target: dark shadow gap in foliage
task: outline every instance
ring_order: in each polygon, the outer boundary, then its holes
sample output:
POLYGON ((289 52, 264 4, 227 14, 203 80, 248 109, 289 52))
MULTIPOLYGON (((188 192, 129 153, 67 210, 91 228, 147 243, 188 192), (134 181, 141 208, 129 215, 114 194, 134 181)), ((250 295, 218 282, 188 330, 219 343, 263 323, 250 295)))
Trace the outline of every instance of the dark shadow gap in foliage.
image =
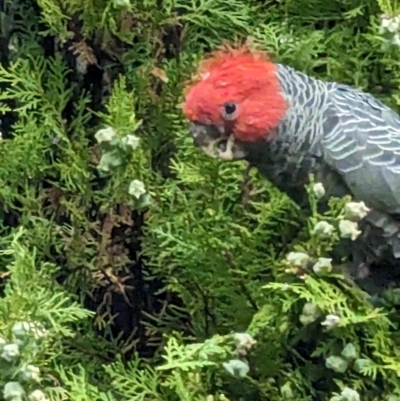
MULTIPOLYGON (((142 214, 134 212, 132 216, 136 226, 128 239, 124 235, 125 227, 121 226, 113 229, 112 238, 113 243, 120 241, 128 251, 130 277, 125 284, 132 289, 126 291, 125 297, 108 287, 96 289, 84 302, 85 306, 93 311, 101 312, 102 304, 106 293, 113 292, 111 303, 106 306, 116 318, 111 322, 111 330, 113 337, 121 336, 122 341, 130 339, 132 333, 136 333, 131 341, 136 342, 136 347, 126 354, 128 360, 135 349, 142 357, 150 357, 157 351, 156 346, 149 346, 149 339, 143 321, 143 311, 156 316, 166 302, 183 308, 181 300, 175 295, 167 292, 156 295, 164 286, 162 280, 151 277, 144 260, 139 257, 141 244, 140 239, 145 222, 142 214)), ((83 75, 79 68, 77 57, 73 53, 70 46, 83 37, 79 36, 79 18, 73 18, 69 24, 69 28, 78 35, 61 46, 56 37, 48 35, 41 38, 39 43, 43 49, 45 57, 54 57, 56 51, 62 54, 69 70, 66 76, 67 86, 74 88, 73 96, 61 115, 66 120, 67 134, 69 124, 76 116, 75 102, 83 95, 89 96, 90 101, 87 107, 96 112, 104 110, 104 100, 110 93, 110 88, 105 85, 105 65, 114 61, 93 41, 86 39, 86 43, 93 51, 98 63, 87 66, 87 71, 83 75)), ((61 268, 57 281, 61 284, 71 272, 67 266, 67 255, 57 252, 52 245, 47 259, 61 268)), ((17 201, 14 209, 4 214, 3 225, 8 233, 20 223, 21 214, 18 210, 23 206, 17 201)), ((65 194, 51 183, 59 181, 60 177, 52 173, 52 176, 41 177, 41 190, 54 194, 61 191, 59 197, 72 196, 74 194, 65 194)), ((1 131, 5 139, 12 138, 12 127, 18 116, 9 112, 2 120, 1 131)), ((177 57, 179 53, 179 34, 172 30, 165 35, 168 43, 172 37, 175 44, 168 45, 167 57, 177 57)), ((100 206, 92 202, 87 205, 87 221, 94 220, 89 216, 96 216, 101 226, 103 217, 99 211, 100 206)), ((3 66, 8 66, 8 38, 0 38, 1 61, 3 66)), ((60 160, 62 156, 57 145, 57 137, 51 146, 52 159, 47 160, 49 165, 60 160)), ((92 188, 102 189, 106 184, 106 180, 98 175, 97 170, 93 169, 92 188)), ((61 226, 71 224, 71 218, 67 215, 56 217, 54 224, 61 226)), ((36 2, 24 1, 34 12, 34 18, 39 21, 40 8, 36 2)), ((100 123, 98 117, 93 114, 88 123, 88 132, 92 133, 92 128, 100 123)), ((122 64, 114 63, 113 76, 123 71, 122 64)), ((42 209, 48 208, 52 201, 47 197, 43 197, 42 209)), ((190 320, 188 316, 182 323, 182 327, 190 326, 190 320)), ((92 146, 96 143, 92 134, 88 146, 92 146)), ((117 39, 119 45, 122 51, 125 46, 117 39)), ((105 336, 105 332, 98 330, 99 336, 105 336)), ((46 30, 46 26, 39 24, 39 29, 46 30)), ((163 339, 159 338, 155 344, 161 344, 163 339)), ((157 170, 157 164, 152 166, 157 170)))

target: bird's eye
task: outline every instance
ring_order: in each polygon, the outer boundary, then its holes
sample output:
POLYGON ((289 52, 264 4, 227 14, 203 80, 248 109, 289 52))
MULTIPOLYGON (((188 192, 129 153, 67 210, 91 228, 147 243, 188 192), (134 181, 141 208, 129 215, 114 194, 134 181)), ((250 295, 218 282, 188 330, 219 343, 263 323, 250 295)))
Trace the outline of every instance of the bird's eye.
POLYGON ((233 102, 228 102, 223 105, 223 115, 224 119, 228 120, 232 120, 236 117, 237 105, 233 102))

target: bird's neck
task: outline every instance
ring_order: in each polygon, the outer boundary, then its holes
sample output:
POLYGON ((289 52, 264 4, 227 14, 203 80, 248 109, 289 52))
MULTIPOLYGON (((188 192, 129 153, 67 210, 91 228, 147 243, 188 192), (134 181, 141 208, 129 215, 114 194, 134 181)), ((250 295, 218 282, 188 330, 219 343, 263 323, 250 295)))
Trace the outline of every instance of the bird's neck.
POLYGON ((259 172, 263 176, 281 191, 285 193, 294 201, 300 205, 304 205, 307 201, 307 195, 305 190, 305 186, 308 181, 309 174, 315 171, 318 167, 318 160, 305 153, 290 154, 289 151, 291 144, 278 139, 272 143, 265 141, 260 143, 246 144, 247 160, 252 166, 256 167, 259 172))
POLYGON ((279 139, 292 143, 291 153, 295 153, 304 150, 308 151, 322 138, 324 125, 325 113, 329 105, 329 83, 317 79, 300 72, 288 66, 278 64, 277 69, 282 94, 288 106, 287 111, 277 128, 279 139))
POLYGON ((316 175, 328 173, 321 157, 322 156, 319 146, 323 137, 324 123, 326 111, 329 106, 329 84, 308 76, 289 67, 278 64, 278 75, 281 85, 282 94, 288 105, 286 113, 272 135, 266 135, 266 138, 276 138, 272 141, 264 141, 246 145, 248 154, 247 160, 259 170, 268 180, 298 203, 303 203, 306 194, 304 188, 311 173, 316 175))

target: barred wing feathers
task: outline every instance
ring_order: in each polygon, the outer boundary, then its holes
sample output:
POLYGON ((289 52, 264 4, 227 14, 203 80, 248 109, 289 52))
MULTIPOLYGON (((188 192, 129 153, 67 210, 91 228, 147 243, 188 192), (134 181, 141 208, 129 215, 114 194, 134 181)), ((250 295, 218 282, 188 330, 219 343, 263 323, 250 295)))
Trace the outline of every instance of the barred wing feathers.
POLYGON ((331 84, 330 91, 332 102, 327 111, 327 118, 325 122, 324 137, 321 143, 325 161, 340 174, 356 198, 362 199, 371 206, 389 214, 400 214, 400 116, 395 112, 371 95, 351 88, 345 85, 331 84))

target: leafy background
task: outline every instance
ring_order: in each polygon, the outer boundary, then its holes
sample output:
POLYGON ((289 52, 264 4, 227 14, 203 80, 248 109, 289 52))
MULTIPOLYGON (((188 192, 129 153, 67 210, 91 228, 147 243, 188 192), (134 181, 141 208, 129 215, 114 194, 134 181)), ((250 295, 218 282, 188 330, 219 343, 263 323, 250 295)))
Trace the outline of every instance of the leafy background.
MULTIPOLYGON (((284 259, 295 244, 311 249, 319 256, 328 252, 329 244, 316 245, 308 226, 324 216, 316 216, 306 224, 291 201, 241 162, 229 164, 210 160, 193 147, 180 108, 184 84, 205 52, 215 49, 224 40, 249 39, 268 51, 274 59, 322 79, 334 80, 367 90, 395 108, 400 101, 398 90, 400 79, 399 48, 392 44, 394 31, 385 36, 380 29, 382 13, 394 16, 400 11, 400 5, 388 0, 274 0, 268 1, 212 0, 5 0, 1 3, 0 76, 1 127, 0 160, 1 297, 0 308, 0 380, 4 399, 13 400, 164 400, 329 400, 397 400, 400 395, 398 376, 400 370, 396 294, 387 295, 379 310, 361 292, 337 275, 318 277, 310 273, 301 278, 287 272, 284 259), (247 357, 250 370, 246 376, 233 372, 227 361, 239 359, 231 333, 249 332, 257 342, 247 357), (318 308, 322 317, 306 327, 299 320, 306 301, 318 308), (115 148, 99 144, 95 133, 108 128, 115 133, 115 148), (341 317, 341 324, 327 331, 320 323, 329 314, 341 317), (141 139, 134 150, 123 144, 127 137, 141 139), (346 363, 340 355, 348 344, 354 353, 346 363), (33 331, 28 324, 42 328, 33 331)), ((332 205, 333 216, 338 216, 339 202, 332 205)))

